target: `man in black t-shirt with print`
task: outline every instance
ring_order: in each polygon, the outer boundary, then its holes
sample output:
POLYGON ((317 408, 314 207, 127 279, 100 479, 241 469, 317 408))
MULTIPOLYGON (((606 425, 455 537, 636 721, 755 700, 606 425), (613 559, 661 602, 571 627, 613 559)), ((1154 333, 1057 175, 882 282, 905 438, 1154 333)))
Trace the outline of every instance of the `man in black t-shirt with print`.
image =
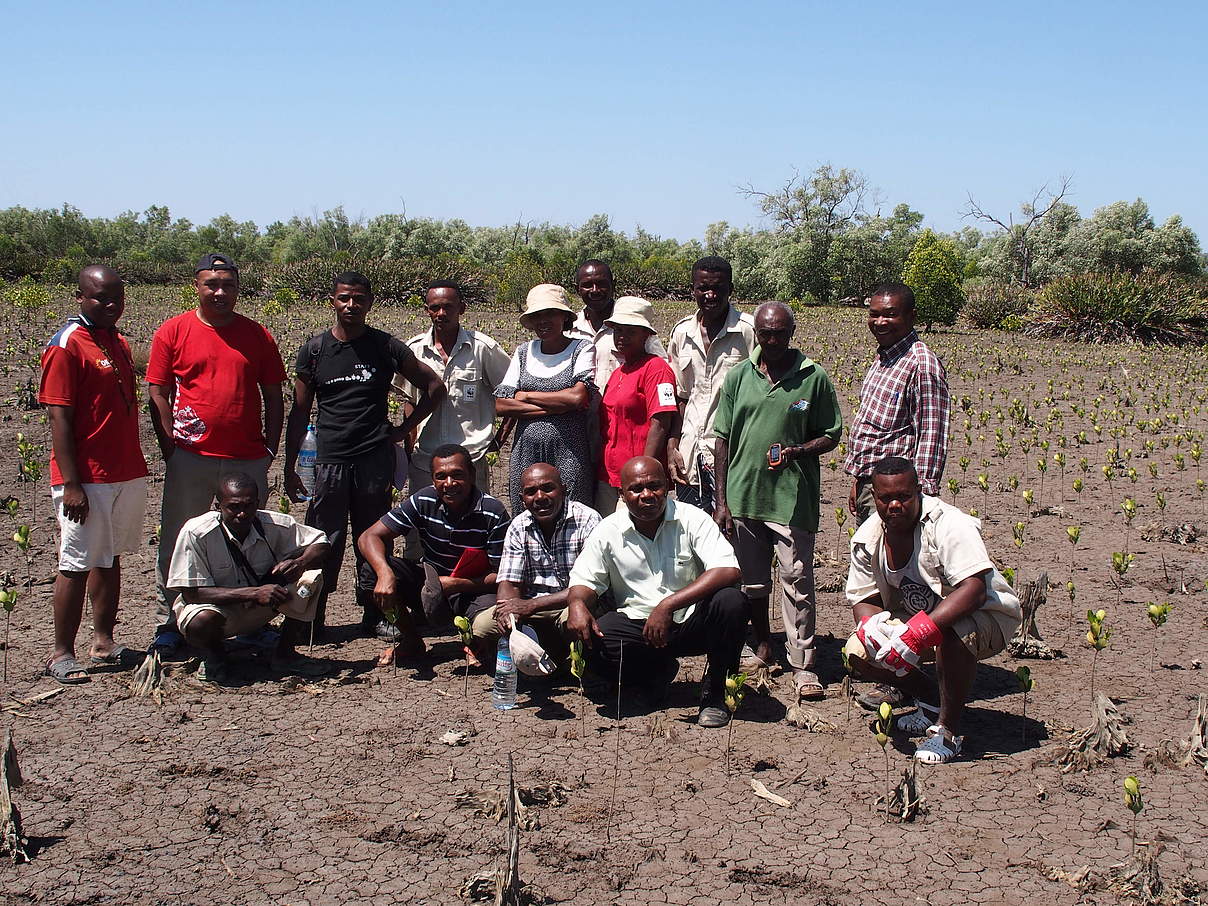
MULTIPOLYGON (((359 576, 363 559, 356 547, 356 538, 388 510, 395 463, 393 444, 405 438, 447 394, 442 379, 418 360, 404 343, 386 332, 366 326, 366 317, 374 302, 368 279, 353 270, 335 276, 330 301, 336 317, 332 328, 302 344, 295 365, 295 398, 287 423, 284 475, 287 495, 297 503, 308 498, 296 469, 297 456, 309 422, 313 402, 318 399, 317 448, 314 486, 305 521, 325 533, 332 547, 324 565, 324 587, 315 618, 317 632, 324 625, 327 594, 336 587, 350 522, 359 576), (396 373, 419 389, 418 405, 398 427, 390 426, 386 409, 389 389, 396 373)), ((373 600, 373 582, 365 588, 358 582, 355 597, 363 609, 362 626, 387 641, 397 638, 398 629, 385 621, 373 600)), ((286 632, 297 638, 302 627, 287 621, 286 632)))

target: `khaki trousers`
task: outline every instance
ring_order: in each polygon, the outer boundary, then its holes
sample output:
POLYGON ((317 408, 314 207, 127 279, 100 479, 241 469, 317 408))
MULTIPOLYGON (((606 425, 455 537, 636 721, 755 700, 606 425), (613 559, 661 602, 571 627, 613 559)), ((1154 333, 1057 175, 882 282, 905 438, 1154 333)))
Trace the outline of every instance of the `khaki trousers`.
POLYGON ((813 572, 814 532, 800 528, 745 518, 735 518, 733 541, 742 576, 743 590, 756 606, 771 596, 772 556, 777 558, 783 590, 782 616, 786 637, 786 655, 791 668, 812 669, 815 659, 816 601, 813 572))

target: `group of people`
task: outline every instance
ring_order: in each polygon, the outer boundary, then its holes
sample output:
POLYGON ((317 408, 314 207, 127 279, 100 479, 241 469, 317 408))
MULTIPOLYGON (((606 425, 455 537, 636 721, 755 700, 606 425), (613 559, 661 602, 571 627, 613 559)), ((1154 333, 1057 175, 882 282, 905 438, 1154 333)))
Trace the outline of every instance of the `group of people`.
MULTIPOLYGON (((775 561, 783 588, 784 654, 799 700, 826 695, 816 664, 813 554, 821 497, 819 458, 837 446, 845 428, 835 389, 823 366, 796 347, 794 311, 769 301, 747 315, 731 303, 733 271, 722 257, 702 257, 690 271, 695 312, 676 322, 664 348, 648 300, 617 295, 609 264, 589 259, 576 272, 577 312, 563 287, 545 283, 530 290, 520 321, 534 336, 509 355, 493 338, 460 323, 467 308, 456 283, 434 281, 423 299, 432 328, 404 342, 366 323, 374 297, 367 278, 351 271, 332 278, 332 327, 302 344, 293 363, 293 404, 286 419, 282 386, 288 375, 275 341, 264 327, 236 312, 240 272, 227 256, 209 253, 196 264, 197 308, 167 320, 154 334, 146 376, 152 425, 165 462, 157 571, 158 626, 151 647, 166 658, 189 646, 201 653, 201 678, 221 684, 229 673, 228 639, 257 637, 279 612, 286 616, 274 643, 282 658, 325 632, 327 596, 336 588, 349 534, 355 549, 355 597, 364 630, 390 643, 383 661, 424 656, 423 629, 466 618, 472 640, 466 655, 477 662, 515 625, 529 626, 556 662, 565 659, 568 641, 583 642, 593 674, 625 686, 652 709, 663 703, 683 655, 707 656, 697 723, 708 728, 726 725, 725 682, 729 673, 775 665, 768 609, 775 561), (285 493, 308 504, 304 523, 266 509, 270 468, 280 453, 285 493), (486 456, 511 439, 507 502, 493 496, 486 456), (318 430, 313 482, 305 483, 297 461, 313 417, 318 430), (401 396, 402 422, 388 421, 390 393, 401 396)), ((976 520, 937 498, 947 448, 948 394, 943 366, 914 330, 914 297, 903 283, 886 283, 869 293, 868 324, 877 344, 846 445, 851 509, 857 516, 847 588, 855 630, 845 649, 854 674, 879 684, 863 701, 910 709, 897 725, 920 737, 919 760, 946 762, 961 752, 960 718, 978 660, 1002 651, 1020 621, 1019 603, 987 556, 976 520), (938 682, 918 668, 934 655, 938 682)), ((55 643, 45 673, 64 683, 87 682, 90 665, 135 663, 144 655, 114 641, 122 556, 140 543, 148 469, 139 446, 137 378, 128 346, 115 327, 125 305, 121 277, 103 266, 80 272, 77 314, 44 351, 40 400, 48 409, 52 436, 51 482, 61 530, 59 573, 54 591, 55 643), (93 598, 93 640, 87 664, 74 651, 86 590, 93 598)))

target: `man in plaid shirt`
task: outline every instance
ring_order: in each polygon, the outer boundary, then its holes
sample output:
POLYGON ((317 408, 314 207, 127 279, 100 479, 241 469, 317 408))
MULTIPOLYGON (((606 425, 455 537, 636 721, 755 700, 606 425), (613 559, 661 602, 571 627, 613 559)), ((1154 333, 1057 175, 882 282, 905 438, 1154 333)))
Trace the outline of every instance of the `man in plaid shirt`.
POLYGON ((949 415, 949 395, 945 370, 939 359, 919 338, 915 330, 915 296, 909 287, 900 283, 882 283, 873 290, 868 302, 868 326, 878 343, 878 353, 868 369, 861 390, 859 411, 850 430, 844 471, 853 477, 848 506, 861 524, 873 509, 871 477, 875 465, 886 457, 897 456, 912 461, 924 493, 938 497, 946 458, 949 415))
POLYGON ((570 570, 588 537, 601 519, 597 512, 584 504, 566 498, 566 489, 558 469, 548 463, 535 463, 522 474, 520 494, 524 510, 513 519, 504 540, 503 551, 497 574, 497 595, 478 597, 471 609, 472 631, 480 657, 496 644, 500 633, 511 630, 510 618, 514 616, 517 624, 529 622, 538 634, 542 646, 555 655, 567 649, 565 630, 570 570))

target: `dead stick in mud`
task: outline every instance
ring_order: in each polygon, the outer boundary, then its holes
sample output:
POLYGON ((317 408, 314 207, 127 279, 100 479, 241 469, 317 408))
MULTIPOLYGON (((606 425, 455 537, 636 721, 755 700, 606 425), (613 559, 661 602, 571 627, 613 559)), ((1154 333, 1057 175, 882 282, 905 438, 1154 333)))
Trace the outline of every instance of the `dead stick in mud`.
POLYGON ((606 829, 606 842, 610 842, 611 827, 619 776, 619 764, 622 679, 623 679, 623 655, 624 647, 623 640, 620 644, 617 679, 617 698, 614 727, 615 735, 614 760, 614 776, 610 799, 606 829))

